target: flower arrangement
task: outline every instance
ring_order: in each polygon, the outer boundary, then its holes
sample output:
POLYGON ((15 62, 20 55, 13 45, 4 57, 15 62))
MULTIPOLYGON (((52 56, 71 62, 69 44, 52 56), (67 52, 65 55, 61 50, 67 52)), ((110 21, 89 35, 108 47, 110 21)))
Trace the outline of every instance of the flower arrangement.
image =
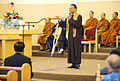
POLYGON ((11 22, 12 19, 20 20, 24 20, 23 19, 18 13, 19 12, 11 12, 10 11, 6 12, 6 14, 2 17, 4 17, 4 21, 7 25, 10 21, 11 22))

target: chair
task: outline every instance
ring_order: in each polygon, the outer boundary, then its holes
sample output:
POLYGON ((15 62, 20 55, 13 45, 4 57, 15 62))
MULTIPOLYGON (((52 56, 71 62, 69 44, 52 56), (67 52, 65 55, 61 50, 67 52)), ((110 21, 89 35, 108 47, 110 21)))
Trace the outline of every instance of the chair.
POLYGON ((96 70, 97 76, 96 81, 100 81, 100 79, 105 75, 100 75, 100 64, 97 64, 97 72, 96 70))
POLYGON ((91 44, 95 44, 96 52, 97 54, 97 29, 86 29, 88 30, 84 30, 84 39, 81 39, 81 44, 84 44, 84 52, 86 52, 86 44, 89 44, 89 53, 91 53, 91 44), (88 39, 87 40, 86 35, 94 35, 95 37, 95 39, 88 39))
POLYGON ((23 67, 3 67, 5 66, 0 67, 0 74, 7 74, 7 72, 11 70, 15 70, 18 74, 18 81, 31 81, 31 68, 29 64, 26 63, 21 66, 23 67))
POLYGON ((9 72, 5 75, 0 75, 0 79, 3 79, 1 80, 0 81, 18 81, 18 75, 16 71, 12 70, 11 71, 7 71, 9 72))

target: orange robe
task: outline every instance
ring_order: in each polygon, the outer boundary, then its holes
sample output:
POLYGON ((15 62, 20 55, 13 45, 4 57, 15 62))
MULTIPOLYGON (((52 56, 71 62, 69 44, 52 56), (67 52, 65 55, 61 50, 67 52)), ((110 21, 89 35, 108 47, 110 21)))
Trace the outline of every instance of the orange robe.
POLYGON ((102 30, 102 32, 98 32, 97 34, 98 40, 99 43, 100 38, 102 33, 106 32, 108 30, 109 22, 109 21, 105 19, 101 19, 98 23, 96 30, 97 29, 98 30, 102 30))
POLYGON ((53 23, 49 23, 45 24, 43 31, 43 34, 40 34, 38 38, 38 43, 42 45, 42 44, 46 44, 47 42, 47 37, 52 34, 52 28, 56 25, 53 23))
MULTIPOLYGON (((84 26, 84 29, 88 28, 91 29, 96 29, 98 22, 99 21, 95 18, 89 18, 86 22, 84 26)), ((87 39, 94 39, 95 36, 93 36, 87 35, 87 39)))
POLYGON ((106 46, 111 46, 115 40, 116 39, 116 35, 120 34, 119 33, 120 25, 120 19, 116 18, 117 19, 112 19, 110 22, 110 27, 108 31, 104 32, 101 36, 101 44, 108 45, 106 46))

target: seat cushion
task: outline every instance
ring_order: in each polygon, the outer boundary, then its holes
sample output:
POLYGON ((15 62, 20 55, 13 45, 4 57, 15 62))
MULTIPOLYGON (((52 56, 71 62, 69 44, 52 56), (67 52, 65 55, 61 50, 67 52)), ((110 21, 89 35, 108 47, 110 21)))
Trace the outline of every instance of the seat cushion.
POLYGON ((81 41, 93 41, 95 39, 81 39, 81 41))

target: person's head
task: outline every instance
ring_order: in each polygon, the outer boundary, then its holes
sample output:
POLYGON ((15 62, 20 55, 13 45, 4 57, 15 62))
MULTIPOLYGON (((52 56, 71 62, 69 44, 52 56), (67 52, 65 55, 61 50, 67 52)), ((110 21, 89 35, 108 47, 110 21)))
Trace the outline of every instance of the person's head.
POLYGON ((26 45, 22 42, 17 42, 14 44, 14 48, 15 52, 22 52, 23 53, 25 46, 26 45))
POLYGON ((120 57, 117 55, 115 54, 110 55, 106 60, 106 63, 108 68, 108 72, 110 72, 120 69, 120 57))
POLYGON ((113 18, 117 18, 118 16, 118 12, 114 12, 113 14, 113 18))
POLYGON ((105 19, 106 14, 104 13, 101 14, 101 19, 105 19))
POLYGON ((114 49, 110 51, 110 55, 115 54, 119 56, 120 56, 120 48, 116 48, 118 49, 114 49))
POLYGON ((89 17, 92 18, 93 18, 94 14, 94 12, 92 11, 89 12, 89 17))
POLYGON ((14 6, 14 3, 12 2, 10 2, 10 6, 14 6))
POLYGON ((46 23, 50 23, 51 22, 51 18, 47 17, 45 20, 46 23))
POLYGON ((77 7, 76 4, 71 4, 69 10, 69 12, 73 14, 73 13, 77 11, 77 7))

